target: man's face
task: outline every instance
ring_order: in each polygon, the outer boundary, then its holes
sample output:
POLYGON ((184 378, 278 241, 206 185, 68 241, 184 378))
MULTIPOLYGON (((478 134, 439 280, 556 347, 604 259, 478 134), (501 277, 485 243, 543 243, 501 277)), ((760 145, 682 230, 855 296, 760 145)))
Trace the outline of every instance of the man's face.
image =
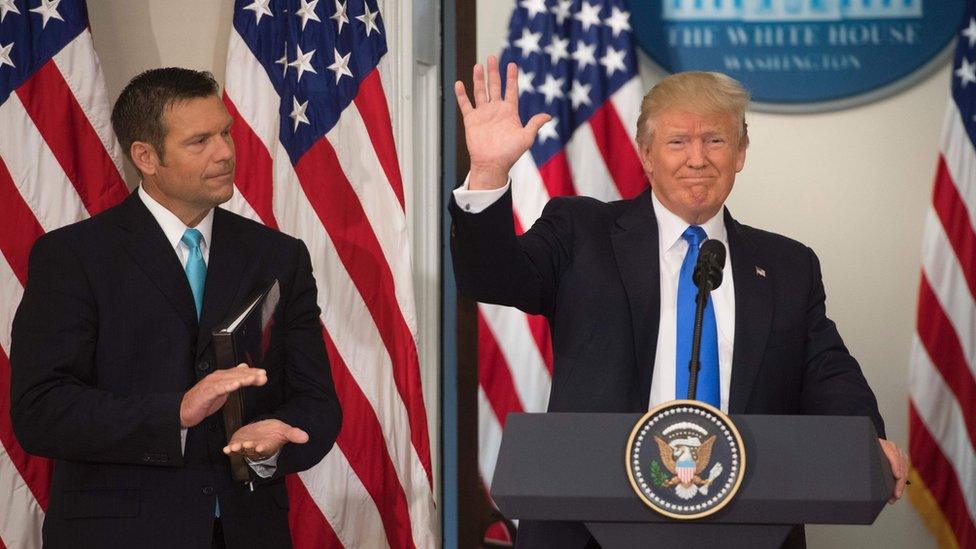
POLYGON ((652 138, 641 150, 642 164, 656 197, 664 206, 690 224, 699 224, 705 222, 720 210, 732 188, 735 176, 744 166, 746 149, 740 145, 740 124, 733 115, 704 115, 678 110, 667 109, 659 113, 651 122, 655 124, 652 138))
POLYGON ((235 148, 230 133, 232 119, 218 97, 210 96, 177 102, 164 111, 163 122, 166 129, 163 158, 153 178, 156 187, 170 205, 185 211, 206 211, 232 198, 235 167, 235 148))

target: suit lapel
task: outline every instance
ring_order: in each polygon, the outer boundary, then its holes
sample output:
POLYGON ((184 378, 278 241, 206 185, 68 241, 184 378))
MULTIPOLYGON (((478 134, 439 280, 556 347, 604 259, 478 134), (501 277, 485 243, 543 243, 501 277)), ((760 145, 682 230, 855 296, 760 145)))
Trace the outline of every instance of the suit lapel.
POLYGON ((241 285, 250 255, 242 244, 238 234, 231 225, 227 212, 217 207, 214 213, 214 219, 203 304, 197 339, 197 356, 199 357, 210 342, 212 329, 231 313, 231 306, 240 301, 239 296, 241 285))
POLYGON ((741 227, 726 210, 725 221, 728 233, 735 297, 735 329, 729 402, 729 413, 744 413, 765 351, 771 325, 772 307, 771 280, 767 278, 764 267, 757 258, 757 250, 754 242, 745 235, 741 227))
POLYGON ((659 250, 657 224, 648 190, 630 201, 629 206, 617 220, 611 234, 613 249, 618 267, 629 302, 634 335, 635 357, 640 393, 641 409, 647 409, 655 357, 660 311, 659 250))
POLYGON ((164 295, 176 311, 181 320, 185 323, 191 334, 197 331, 196 309, 185 272, 173 247, 167 240, 161 228, 136 193, 132 192, 123 204, 123 214, 120 225, 129 233, 124 245, 127 252, 164 295))

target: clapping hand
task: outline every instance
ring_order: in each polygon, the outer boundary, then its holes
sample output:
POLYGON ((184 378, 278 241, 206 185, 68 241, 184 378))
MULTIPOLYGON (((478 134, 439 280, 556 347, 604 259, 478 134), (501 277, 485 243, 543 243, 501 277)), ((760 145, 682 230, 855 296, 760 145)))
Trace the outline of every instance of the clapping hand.
POLYGON ((505 96, 501 91, 501 79, 497 58, 489 56, 487 62, 487 87, 482 65, 476 64, 473 69, 473 85, 474 107, 470 102, 464 85, 461 81, 455 82, 455 93, 464 124, 466 143, 470 158, 469 190, 499 189, 507 183, 509 171, 521 155, 530 148, 541 127, 552 118, 546 113, 535 114, 524 127, 519 116, 518 99, 518 67, 510 62, 507 67, 505 96))

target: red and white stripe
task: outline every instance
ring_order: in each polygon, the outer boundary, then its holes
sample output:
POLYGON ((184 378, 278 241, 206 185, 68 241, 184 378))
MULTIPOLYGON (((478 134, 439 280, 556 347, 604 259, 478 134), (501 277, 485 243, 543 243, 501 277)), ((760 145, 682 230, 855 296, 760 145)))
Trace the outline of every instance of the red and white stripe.
POLYGON ((237 191, 228 208, 304 240, 309 249, 318 286, 322 324, 336 388, 343 411, 343 426, 335 448, 315 467, 289 479, 292 535, 296 547, 436 547, 438 533, 432 486, 431 458, 416 342, 416 320, 403 190, 383 81, 385 64, 364 79, 354 102, 342 112, 338 124, 293 166, 279 140, 279 99, 267 75, 238 34, 230 34, 224 102, 236 120, 233 130, 238 160, 237 191))
POLYGON ((976 547, 976 382, 976 204, 976 152, 962 122, 960 113, 954 101, 950 101, 944 122, 940 156, 935 181, 932 206, 927 215, 923 240, 922 267, 916 333, 911 356, 909 428, 909 453, 913 468, 910 498, 945 546, 976 547))
MULTIPOLYGON (((588 195, 607 201, 633 197, 645 189, 646 185, 634 139, 642 92, 641 82, 636 76, 621 88, 583 125, 572 135, 566 147, 541 166, 537 166, 528 152, 519 159, 511 172, 513 205, 517 233, 521 233, 539 218, 547 202, 555 196, 588 195)), ((544 317, 525 314, 515 309, 479 303, 478 362, 479 366, 479 467, 486 485, 490 485, 507 414, 517 412, 540 412, 546 410, 552 373, 552 350, 548 324, 544 317)))
POLYGON ((37 71, 0 105, 0 547, 41 547, 41 530, 50 482, 50 461, 25 454, 14 437, 9 418, 10 372, 9 357, 12 319, 23 294, 30 246, 43 233, 86 218, 121 201, 128 193, 121 176, 121 150, 111 130, 108 101, 101 69, 93 48, 90 32, 84 31, 37 71))

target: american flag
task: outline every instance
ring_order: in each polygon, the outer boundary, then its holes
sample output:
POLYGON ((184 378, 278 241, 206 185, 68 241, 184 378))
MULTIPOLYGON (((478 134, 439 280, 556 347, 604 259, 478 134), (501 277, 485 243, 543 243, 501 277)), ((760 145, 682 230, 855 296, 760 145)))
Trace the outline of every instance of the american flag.
POLYGON ((229 209, 304 240, 310 250, 318 286, 324 336, 344 417, 336 446, 317 467, 288 479, 292 536, 296 547, 435 547, 438 537, 432 486, 431 458, 416 342, 416 323, 404 194, 383 80, 388 78, 387 36, 377 0, 236 0, 229 42, 224 102, 235 121, 232 132, 237 149, 237 191, 229 209))
POLYGON ((951 93, 944 120, 932 204, 925 221, 916 335, 912 349, 909 388, 909 454, 913 469, 910 473, 909 497, 933 531, 942 547, 976 548, 976 370, 976 192, 976 3, 967 0, 966 15, 961 25, 954 60, 951 93))
POLYGON ((84 0, 0 0, 0 441, 0 443, 0 547, 40 547, 40 533, 48 498, 51 466, 48 460, 25 454, 14 437, 9 416, 11 323, 26 281, 28 253, 35 240, 44 233, 88 217, 121 201, 128 193, 121 175, 122 152, 110 127, 110 109, 101 69, 93 47, 84 0))
MULTIPOLYGON (((629 19, 623 0, 519 0, 511 19, 506 46, 500 59, 503 67, 512 61, 519 66, 520 115, 524 121, 539 112, 547 112, 554 118, 542 128, 535 143, 517 162, 511 173, 516 232, 520 233, 534 223, 551 197, 570 195, 588 195, 607 201, 634 197, 647 187, 634 140, 642 93, 629 19)), ((490 485, 506 416, 513 412, 537 412, 546 410, 553 364, 549 331, 546 319, 497 305, 479 304, 478 326, 479 396, 479 467, 485 483, 490 485)))

